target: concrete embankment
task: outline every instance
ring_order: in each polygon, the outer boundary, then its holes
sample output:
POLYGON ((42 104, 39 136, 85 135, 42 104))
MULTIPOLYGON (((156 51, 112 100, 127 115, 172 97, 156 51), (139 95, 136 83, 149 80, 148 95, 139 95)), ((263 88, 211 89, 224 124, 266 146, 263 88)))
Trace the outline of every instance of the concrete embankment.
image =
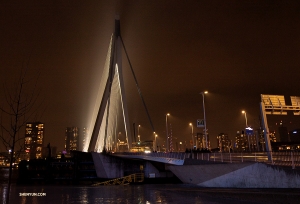
POLYGON ((245 163, 207 163, 194 165, 172 166, 167 167, 184 183, 195 184, 204 187, 211 187, 242 188, 300 188, 300 174, 299 170, 295 170, 282 168, 261 163, 243 162, 245 163))

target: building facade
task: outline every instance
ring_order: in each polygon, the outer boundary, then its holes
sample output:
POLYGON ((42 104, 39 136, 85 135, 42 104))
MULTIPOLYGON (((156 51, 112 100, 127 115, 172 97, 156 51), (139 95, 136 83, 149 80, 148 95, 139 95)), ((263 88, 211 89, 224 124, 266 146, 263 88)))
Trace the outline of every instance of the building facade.
POLYGON ((248 146, 248 141, 246 135, 245 136, 244 131, 237 131, 235 139, 235 144, 234 149, 239 152, 242 152, 247 150, 248 146))
POLYGON ((40 122, 31 122, 26 124, 25 133, 25 139, 24 143, 25 155, 27 160, 32 159, 38 159, 42 158, 42 153, 44 138, 44 124, 40 122))
POLYGON ((230 152, 231 146, 231 142, 228 137, 228 134, 222 133, 220 133, 217 137, 217 141, 218 147, 221 153, 222 152, 230 152))
POLYGON ((78 144, 79 131, 77 127, 67 127, 65 133, 65 150, 69 155, 70 151, 74 150, 78 150, 78 144))

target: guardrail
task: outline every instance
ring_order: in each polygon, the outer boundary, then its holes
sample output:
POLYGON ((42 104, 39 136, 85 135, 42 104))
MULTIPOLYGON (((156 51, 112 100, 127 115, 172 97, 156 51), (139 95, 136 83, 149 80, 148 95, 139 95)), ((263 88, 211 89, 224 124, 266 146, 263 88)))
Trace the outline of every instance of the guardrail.
POLYGON ((186 158, 187 158, 185 154, 187 154, 188 153, 178 152, 167 152, 169 153, 163 152, 154 152, 150 153, 138 152, 117 152, 113 154, 115 155, 119 155, 126 156, 126 155, 133 156, 139 156, 156 157, 169 158, 183 160, 186 158))
POLYGON ((221 162, 233 163, 234 162, 245 162, 249 161, 254 162, 263 162, 274 165, 285 166, 291 166, 293 170, 300 165, 300 152, 296 151, 286 151, 284 152, 271 152, 272 156, 272 161, 268 161, 268 152, 243 152, 239 153, 233 152, 235 153, 215 152, 207 153, 195 152, 191 153, 179 152, 154 152, 150 153, 136 152, 128 152, 116 153, 114 154, 131 155, 141 155, 149 157, 157 157, 172 158, 182 160, 189 158, 206 161, 221 162))
POLYGON ((300 152, 288 151, 286 152, 271 152, 272 156, 272 161, 268 161, 268 153, 266 152, 253 152, 231 153, 190 153, 192 158, 195 159, 211 161, 218 162, 230 162, 228 163, 237 162, 245 162, 249 161, 254 162, 263 162, 274 165, 283 166, 291 166, 294 170, 296 166, 300 166, 300 152))

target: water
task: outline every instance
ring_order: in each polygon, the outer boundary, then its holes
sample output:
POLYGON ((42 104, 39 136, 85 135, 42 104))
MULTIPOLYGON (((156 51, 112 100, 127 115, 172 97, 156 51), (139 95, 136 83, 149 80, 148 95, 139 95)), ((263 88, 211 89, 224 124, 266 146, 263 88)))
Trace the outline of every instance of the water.
MULTIPOLYGON (((195 204, 241 203, 245 204, 256 203, 291 203, 289 204, 297 203, 300 199, 300 193, 299 189, 227 189, 201 188, 195 185, 177 184, 145 184, 137 185, 115 186, 99 186, 95 187, 87 186, 50 185, 42 186, 43 185, 33 186, 25 186, 13 184, 11 188, 10 203, 15 204, 51 204, 74 204, 78 203, 93 204, 103 203, 116 204, 148 204, 159 203, 163 204, 167 203, 178 204, 195 204), (31 196, 21 193, 39 193, 40 196, 31 196)), ((6 186, 5 182, 1 182, 0 187, 0 203, 2 203, 5 198, 6 186)))

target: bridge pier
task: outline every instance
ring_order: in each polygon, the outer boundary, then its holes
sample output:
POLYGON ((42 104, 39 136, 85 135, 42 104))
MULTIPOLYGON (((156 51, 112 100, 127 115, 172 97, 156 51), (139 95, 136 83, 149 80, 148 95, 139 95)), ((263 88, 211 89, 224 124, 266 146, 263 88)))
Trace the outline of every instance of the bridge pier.
POLYGON ((241 163, 217 163, 194 165, 173 166, 169 166, 169 168, 183 183, 194 184, 198 185, 202 187, 231 188, 300 188, 300 172, 292 169, 269 165, 264 163, 245 162, 241 163))
POLYGON ((131 174, 144 172, 145 178, 169 178, 174 177, 174 174, 168 169, 168 165, 159 162, 143 160, 144 159, 131 159, 119 157, 114 156, 110 154, 104 154, 100 153, 92 152, 92 155, 97 175, 98 178, 112 179, 117 178, 123 177, 131 174))

